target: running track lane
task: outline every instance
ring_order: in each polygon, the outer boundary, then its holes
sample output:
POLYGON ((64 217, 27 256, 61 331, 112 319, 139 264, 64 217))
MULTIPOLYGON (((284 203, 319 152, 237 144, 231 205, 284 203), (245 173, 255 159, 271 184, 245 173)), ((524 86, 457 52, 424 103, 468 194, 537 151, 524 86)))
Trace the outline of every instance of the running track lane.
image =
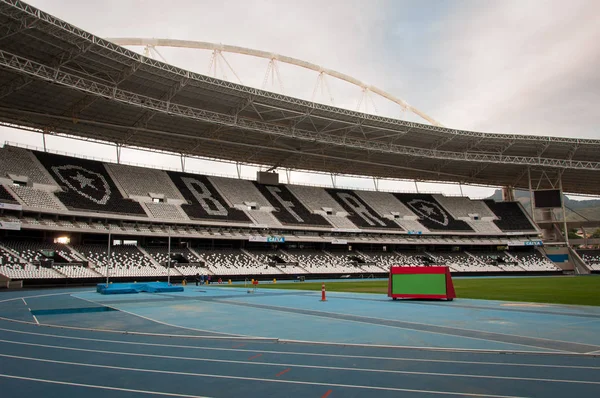
POLYGON ((60 394, 74 396, 100 397, 110 393, 111 397, 144 395, 229 397, 243 395, 251 398, 268 396, 337 397, 396 397, 403 393, 421 396, 496 396, 591 397, 600 396, 600 357, 588 356, 518 354, 513 355, 469 352, 447 352, 367 347, 351 347, 252 341, 245 341, 242 348, 239 340, 192 339, 110 334, 88 331, 64 330, 0 321, 0 384, 10 397, 33 397, 60 394))

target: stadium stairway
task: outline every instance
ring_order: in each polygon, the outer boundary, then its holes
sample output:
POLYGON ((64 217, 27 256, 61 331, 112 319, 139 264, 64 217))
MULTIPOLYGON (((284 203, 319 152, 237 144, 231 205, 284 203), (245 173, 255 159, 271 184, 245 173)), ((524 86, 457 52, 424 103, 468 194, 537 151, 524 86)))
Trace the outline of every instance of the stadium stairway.
POLYGON ((16 251, 12 249, 7 246, 0 244, 0 248, 13 256, 19 259, 21 263, 33 266, 33 264, 32 264, 23 257, 16 251))
POLYGON ((139 246, 136 246, 139 251, 156 267, 162 267, 163 265, 159 263, 143 248, 139 246))
POLYGON ((202 268, 205 275, 211 274, 209 275, 214 275, 214 274, 208 267, 206 262, 201 254, 194 249, 190 247, 188 247, 188 250, 194 255, 198 258, 203 260, 205 264, 205 267, 202 268))

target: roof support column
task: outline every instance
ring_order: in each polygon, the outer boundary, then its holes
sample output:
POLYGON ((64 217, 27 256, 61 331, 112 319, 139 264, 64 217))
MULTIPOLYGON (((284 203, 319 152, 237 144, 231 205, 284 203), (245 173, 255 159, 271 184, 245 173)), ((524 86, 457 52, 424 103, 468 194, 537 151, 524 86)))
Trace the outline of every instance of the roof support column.
POLYGON ((117 142, 116 147, 116 154, 117 164, 120 164, 121 162, 121 158, 122 144, 118 144, 117 142))
POLYGON ((559 176, 559 187, 561 199, 562 216, 563 220, 564 236, 567 247, 569 247, 569 243, 568 230, 566 215, 565 204, 565 199, 563 194, 562 181, 562 172, 559 176))
POLYGON ((241 163, 237 162, 236 163, 236 167, 238 179, 241 179, 241 167, 242 167, 241 163))
POLYGON ((286 169, 285 170, 287 182, 287 184, 291 184, 291 177, 292 169, 288 168, 286 169))
POLYGON ((373 177, 373 180, 375 191, 379 192, 379 178, 375 177, 373 177))
POLYGON ((183 153, 180 156, 181 168, 182 172, 185 172, 186 160, 187 159, 183 153))
POLYGON ((502 187, 502 200, 505 201, 515 201, 515 199, 514 188, 511 186, 506 186, 502 187))
POLYGON ((333 188, 337 188, 337 175, 333 173, 330 174, 333 188))
POLYGON ((47 131, 45 128, 42 133, 43 146, 44 152, 47 152, 46 141, 46 137, 47 131))
POLYGON ((461 197, 464 197, 464 195, 462 187, 462 183, 459 182, 459 186, 461 197))
POLYGON ((414 180, 415 187, 416 191, 416 193, 419 193, 419 189, 417 184, 417 180, 414 180))
POLYGON ((536 222, 536 217, 534 205, 534 201, 532 185, 531 174, 531 169, 528 165, 527 169, 528 179, 528 183, 530 198, 530 206, 531 216, 533 221, 536 222))

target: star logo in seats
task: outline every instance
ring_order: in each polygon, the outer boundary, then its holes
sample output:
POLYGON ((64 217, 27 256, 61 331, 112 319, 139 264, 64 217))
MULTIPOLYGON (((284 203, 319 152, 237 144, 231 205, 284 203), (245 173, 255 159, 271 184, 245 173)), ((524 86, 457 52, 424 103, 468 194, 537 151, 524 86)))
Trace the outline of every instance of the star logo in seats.
POLYGON ((419 216, 436 223, 442 226, 447 226, 449 222, 449 218, 447 214, 441 207, 441 206, 434 202, 422 199, 413 199, 407 203, 415 213, 419 216))
POLYGON ((110 200, 111 194, 110 186, 103 175, 76 165, 64 165, 60 166, 53 166, 52 170, 62 183, 63 183, 71 190, 83 197, 97 204, 104 205, 110 200))

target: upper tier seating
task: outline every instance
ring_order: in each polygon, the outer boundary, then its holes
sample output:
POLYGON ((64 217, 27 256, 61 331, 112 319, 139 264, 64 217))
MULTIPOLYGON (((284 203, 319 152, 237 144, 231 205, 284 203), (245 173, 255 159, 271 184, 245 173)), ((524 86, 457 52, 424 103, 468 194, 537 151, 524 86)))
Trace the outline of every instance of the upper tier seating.
POLYGON ((416 231, 425 232, 428 230, 414 218, 418 217, 391 193, 368 191, 355 191, 356 194, 362 199, 380 216, 388 218, 393 218, 393 221, 408 231, 416 231), (404 219, 404 217, 410 217, 410 219, 404 219))
POLYGON ((403 228, 396 223, 379 215, 367 204, 351 190, 326 189, 327 192, 345 209, 353 223, 361 228, 384 229, 393 229, 402 230, 403 228))
POLYGON ((357 229, 356 225, 347 217, 345 216, 323 215, 324 219, 328 221, 333 227, 338 229, 355 230, 357 229))
POLYGON ((255 223, 255 224, 268 227, 279 227, 283 224, 275 217, 274 213, 269 211, 253 210, 247 210, 246 212, 255 223))
POLYGON ((66 209, 58 200, 53 193, 29 187, 17 186, 9 187, 23 202, 25 206, 28 206, 32 208, 59 211, 65 211, 66 209))
POLYGON ((469 220, 471 221, 466 221, 469 226, 478 234, 497 235, 503 233, 496 225, 493 221, 473 220, 469 220))
POLYGON ((188 203, 181 206, 184 211, 191 219, 214 220, 243 223, 250 223, 251 221, 243 211, 232 207, 227 203, 206 176, 196 175, 174 172, 168 172, 168 174, 185 199, 188 203))
POLYGON ((166 203, 158 203, 148 202, 143 204, 148 210, 152 217, 157 219, 172 220, 189 220, 179 209, 177 205, 166 203))
POLYGON ((284 225, 302 225, 311 226, 332 227, 321 215, 311 213, 287 188, 285 185, 266 185, 255 183, 255 185, 265 198, 270 201, 272 207, 278 209, 274 212, 274 216, 284 225))
POLYGON ((325 188, 308 186, 294 185, 287 185, 287 187, 292 194, 297 197, 302 204, 311 212, 319 211, 323 211, 324 208, 329 209, 334 214, 341 212, 346 212, 342 206, 327 192, 325 188))
POLYGON ((0 185, 0 203, 18 204, 18 202, 8 191, 3 185, 0 185))
POLYGON ((522 208, 518 202, 496 202, 493 200, 485 200, 486 205, 491 209, 498 219, 493 222, 503 231, 534 231, 536 230, 522 210, 522 208))
POLYGON ((432 231, 456 231, 473 232, 472 228, 467 223, 455 219, 434 199, 433 195, 427 194, 393 194, 413 212, 419 217, 419 222, 432 231))
POLYGON ((479 200, 472 200, 467 197, 449 197, 442 195, 434 195, 435 200, 443 206, 454 218, 469 217, 472 215, 477 215, 481 218, 496 218, 495 214, 489 209, 483 201, 479 200))
POLYGON ((0 177, 6 177, 10 174, 18 176, 24 176, 28 177, 28 182, 46 185, 56 186, 56 183, 44 169, 37 159, 36 159, 29 150, 8 146, 3 147, 5 148, 0 148, 0 177))
POLYGON ((55 194, 69 209, 76 210, 105 212, 146 216, 146 214, 139 203, 123 198, 101 162, 86 160, 39 152, 35 152, 36 156, 57 181, 64 191, 55 194))
POLYGON ((600 250, 577 250, 577 252, 585 263, 592 269, 595 270, 600 271, 600 250))
POLYGON ((212 182, 218 191, 222 194, 224 199, 233 206, 238 205, 243 205, 247 203, 255 203, 258 208, 265 207, 273 207, 265 197, 260 192, 252 182, 247 180, 219 177, 211 177, 207 178, 212 182))
POLYGON ((148 197, 150 193, 164 195, 164 199, 172 199, 183 200, 183 198, 165 171, 154 169, 107 163, 106 166, 112 173, 112 174, 126 194, 130 196, 135 196, 148 197))

